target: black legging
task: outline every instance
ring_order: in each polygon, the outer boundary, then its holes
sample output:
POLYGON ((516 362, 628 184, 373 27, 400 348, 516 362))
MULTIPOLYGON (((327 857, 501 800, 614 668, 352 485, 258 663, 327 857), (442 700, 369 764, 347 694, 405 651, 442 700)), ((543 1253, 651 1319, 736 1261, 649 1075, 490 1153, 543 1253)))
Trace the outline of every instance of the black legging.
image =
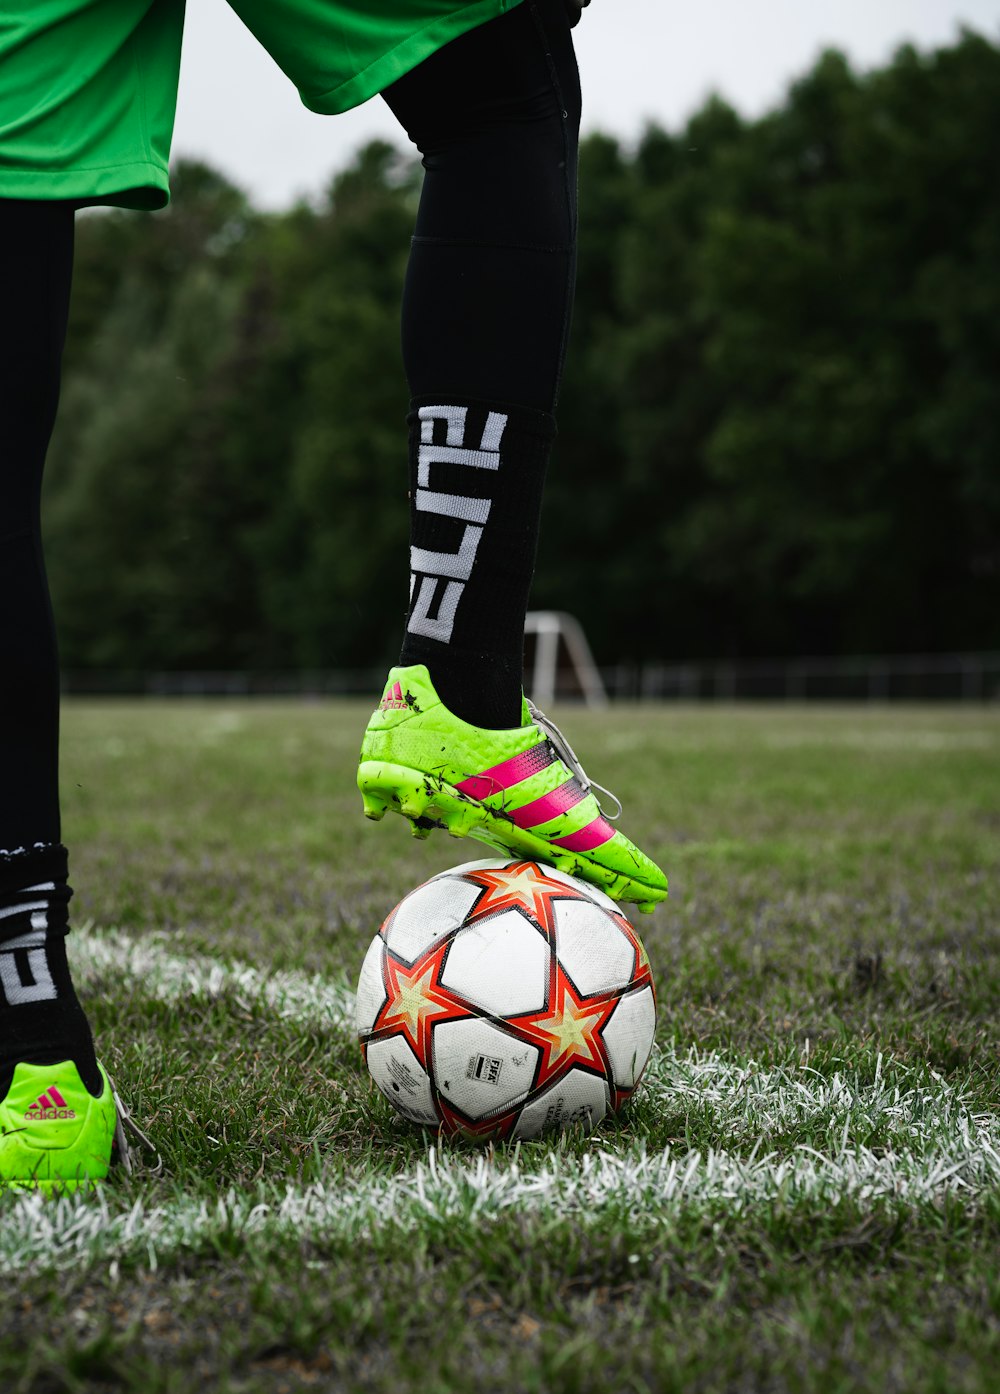
POLYGON ((384 92, 384 98, 422 154, 425 177, 404 294, 402 335, 404 362, 412 397, 479 398, 553 411, 556 401, 572 305, 575 270, 577 150, 580 119, 580 86, 565 0, 527 0, 515 10, 455 40, 384 92))
POLYGON ((60 840, 57 775, 59 681, 56 643, 42 555, 39 510, 43 465, 58 402, 60 361, 67 320, 73 249, 73 209, 67 204, 0 201, 0 386, 4 401, 0 417, 0 851, 60 840))
MULTIPOLYGON (((580 103, 578 76, 564 0, 526 0, 514 10, 452 42, 386 91, 385 99, 423 155, 426 172, 403 303, 403 357, 413 397, 441 394, 442 400, 482 398, 551 411, 556 400, 569 321, 575 265, 576 169, 580 103)), ((60 840, 57 782, 58 664, 40 541, 39 504, 43 464, 55 414, 72 266, 73 214, 70 204, 0 201, 0 379, 4 394, 0 441, 0 850, 60 840)))

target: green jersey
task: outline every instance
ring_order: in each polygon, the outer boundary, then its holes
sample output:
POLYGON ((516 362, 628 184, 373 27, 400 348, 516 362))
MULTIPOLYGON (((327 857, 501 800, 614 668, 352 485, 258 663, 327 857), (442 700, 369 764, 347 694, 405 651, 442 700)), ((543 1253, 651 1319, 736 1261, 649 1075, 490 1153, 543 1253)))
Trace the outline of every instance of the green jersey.
MULTIPOLYGON (((0 199, 59 199, 142 208, 163 207, 169 196, 167 168, 175 109, 185 0, 7 0, 0 14, 0 199)), ((229 0, 232 7, 294 82, 306 106, 320 113, 340 113, 372 97, 452 39, 514 7, 520 0, 229 0)), ((219 87, 224 94, 225 55, 219 59, 219 87)))

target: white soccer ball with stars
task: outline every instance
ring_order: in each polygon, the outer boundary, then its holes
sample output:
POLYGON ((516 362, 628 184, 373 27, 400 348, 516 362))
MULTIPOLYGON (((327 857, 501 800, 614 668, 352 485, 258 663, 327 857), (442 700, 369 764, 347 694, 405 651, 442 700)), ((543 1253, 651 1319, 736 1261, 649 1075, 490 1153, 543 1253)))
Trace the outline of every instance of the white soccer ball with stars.
POLYGON ((386 918, 363 961, 357 995, 357 1027, 366 1063, 377 1086, 403 1117, 416 1124, 483 1139, 530 1138, 574 1124, 588 1131, 631 1096, 649 1059, 655 1027, 655 995, 648 959, 636 931, 611 899, 597 889, 556 870, 530 862, 488 859, 459 866, 437 875, 408 894, 386 918))

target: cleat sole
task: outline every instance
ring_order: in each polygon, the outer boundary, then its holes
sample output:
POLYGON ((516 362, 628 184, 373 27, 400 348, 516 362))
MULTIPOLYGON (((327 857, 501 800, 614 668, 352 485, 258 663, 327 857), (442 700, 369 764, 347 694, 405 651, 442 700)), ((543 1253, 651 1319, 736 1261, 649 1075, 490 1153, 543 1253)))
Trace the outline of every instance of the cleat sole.
POLYGON ((666 899, 667 892, 595 862, 580 854, 570 855, 554 851, 549 843, 492 812, 487 806, 466 796, 442 780, 431 781, 427 774, 404 766, 377 761, 361 761, 357 776, 367 817, 381 818, 388 809, 402 813, 410 821, 412 835, 424 839, 435 826, 458 838, 472 836, 505 855, 540 861, 597 886, 613 899, 637 902, 641 913, 650 913, 656 904, 666 899))
POLYGON ((374 821, 379 821, 384 818, 387 811, 387 802, 367 792, 363 797, 363 806, 364 816, 374 821))
POLYGON ((45 1197, 57 1197, 64 1194, 79 1193, 96 1193, 102 1189, 102 1184, 107 1178, 103 1176, 84 1176, 77 1178, 45 1179, 23 1179, 0 1180, 0 1194, 6 1191, 40 1194, 45 1197))

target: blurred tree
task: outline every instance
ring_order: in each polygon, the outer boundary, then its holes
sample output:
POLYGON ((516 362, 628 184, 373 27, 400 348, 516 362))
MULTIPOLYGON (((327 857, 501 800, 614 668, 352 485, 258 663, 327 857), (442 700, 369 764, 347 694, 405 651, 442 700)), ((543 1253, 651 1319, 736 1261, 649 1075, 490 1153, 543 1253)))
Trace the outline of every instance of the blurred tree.
MULTIPOLYGON (((1000 121, 1000 48, 968 32, 952 47, 924 55, 904 47, 883 71, 858 76, 840 54, 826 53, 773 113, 749 123, 715 97, 676 135, 651 127, 631 151, 603 135, 582 144, 579 285, 534 601, 580 612, 600 659, 1000 647, 1000 187, 992 154, 1000 121)), ((195 163, 177 167, 173 205, 164 215, 93 214, 80 219, 76 284, 63 402, 47 483, 48 557, 68 666, 325 666, 380 663, 394 653, 406 597, 405 390, 398 345, 398 309, 420 169, 383 142, 364 148, 318 204, 263 217, 222 176, 195 163)))
POLYGON ((219 625, 214 605, 220 560, 206 543, 199 501, 198 454, 191 448, 219 365, 230 349, 241 292, 236 249, 252 222, 244 197, 201 164, 179 167, 175 201, 169 214, 152 221, 145 239, 137 238, 138 218, 120 212, 81 219, 78 239, 80 255, 71 344, 59 421, 48 464, 46 521, 48 558, 65 661, 70 666, 134 668, 191 664, 214 651, 219 625))
POLYGON ((385 143, 375 142, 360 153, 353 167, 334 180, 325 203, 287 261, 281 296, 288 318, 300 389, 288 462, 287 490, 275 518, 277 551, 266 585, 268 619, 287 636, 287 662, 303 666, 381 663, 398 650, 408 585, 406 427, 408 399, 400 352, 399 307, 420 182, 413 164, 385 143))
POLYGON ((323 206, 272 219, 251 216, 219 177, 182 165, 174 176, 175 197, 168 214, 149 220, 118 213, 83 219, 76 312, 60 416, 48 469, 47 548, 65 666, 126 668, 304 666, 379 662, 390 653, 406 603, 406 394, 399 353, 398 306, 418 183, 410 162, 378 143, 335 181, 323 206), (130 240, 151 223, 151 236, 133 256, 130 240))

